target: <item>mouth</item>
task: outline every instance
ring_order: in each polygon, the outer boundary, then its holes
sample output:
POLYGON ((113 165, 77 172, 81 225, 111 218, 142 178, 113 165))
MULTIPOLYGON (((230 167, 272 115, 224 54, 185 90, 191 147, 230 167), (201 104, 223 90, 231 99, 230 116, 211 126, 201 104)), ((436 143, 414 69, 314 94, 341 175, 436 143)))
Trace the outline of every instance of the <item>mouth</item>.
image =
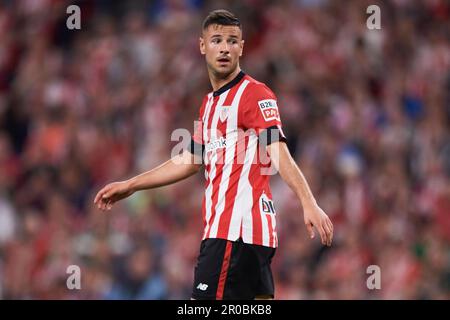
POLYGON ((230 58, 224 57, 222 57, 216 60, 221 64, 225 64, 230 62, 230 58))

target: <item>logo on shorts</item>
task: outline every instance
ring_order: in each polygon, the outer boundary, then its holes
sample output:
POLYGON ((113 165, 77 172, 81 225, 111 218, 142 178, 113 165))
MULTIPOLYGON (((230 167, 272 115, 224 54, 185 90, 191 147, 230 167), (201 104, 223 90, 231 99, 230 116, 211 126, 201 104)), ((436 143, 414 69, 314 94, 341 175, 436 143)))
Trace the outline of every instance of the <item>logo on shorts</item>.
POLYGON ((265 99, 267 100, 262 100, 258 101, 258 105, 263 115, 265 121, 277 120, 280 121, 280 119, 277 104, 275 100, 273 99, 265 99))
POLYGON ((261 213, 274 215, 275 213, 273 202, 271 199, 269 199, 265 193, 263 193, 260 198, 260 209, 261 213))
POLYGON ((206 291, 208 287, 208 286, 207 284, 199 283, 197 287, 197 289, 201 290, 202 291, 206 291))

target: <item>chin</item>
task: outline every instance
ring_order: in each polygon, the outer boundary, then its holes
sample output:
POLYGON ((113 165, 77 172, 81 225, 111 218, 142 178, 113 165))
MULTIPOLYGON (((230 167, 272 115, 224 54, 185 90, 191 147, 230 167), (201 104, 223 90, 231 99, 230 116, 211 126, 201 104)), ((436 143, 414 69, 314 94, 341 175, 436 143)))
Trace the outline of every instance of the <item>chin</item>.
POLYGON ((220 77, 221 78, 225 78, 229 76, 236 68, 237 67, 218 67, 214 69, 216 76, 220 77))

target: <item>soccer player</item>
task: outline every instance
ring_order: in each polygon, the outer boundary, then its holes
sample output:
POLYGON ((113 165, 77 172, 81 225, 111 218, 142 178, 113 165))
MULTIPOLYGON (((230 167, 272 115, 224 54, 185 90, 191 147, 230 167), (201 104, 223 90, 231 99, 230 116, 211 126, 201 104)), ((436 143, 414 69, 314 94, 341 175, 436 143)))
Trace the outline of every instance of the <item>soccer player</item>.
POLYGON ((108 184, 97 193, 94 202, 100 210, 110 210, 114 203, 140 190, 155 188, 171 184, 191 176, 204 167, 206 180, 202 209, 204 230, 197 263, 195 269, 192 299, 274 299, 274 285, 271 267, 271 262, 278 244, 276 228, 276 215, 269 184, 269 169, 274 167, 298 197, 303 207, 304 221, 310 237, 314 238, 314 227, 319 234, 323 245, 331 246, 333 234, 333 226, 329 218, 318 205, 303 174, 290 155, 282 129, 276 96, 266 85, 252 78, 240 69, 239 60, 243 52, 244 43, 240 21, 231 13, 225 10, 215 10, 204 19, 199 45, 201 54, 205 56, 208 73, 213 90, 204 97, 199 116, 199 122, 189 147, 180 154, 151 170, 124 181, 108 184))

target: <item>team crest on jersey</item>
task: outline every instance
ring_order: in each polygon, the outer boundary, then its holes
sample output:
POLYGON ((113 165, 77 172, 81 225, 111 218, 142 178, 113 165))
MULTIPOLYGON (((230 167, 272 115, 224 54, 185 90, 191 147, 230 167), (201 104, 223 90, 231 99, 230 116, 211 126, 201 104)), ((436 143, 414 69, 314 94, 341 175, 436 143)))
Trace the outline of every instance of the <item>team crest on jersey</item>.
POLYGON ((264 192, 259 199, 260 212, 264 214, 268 214, 275 215, 275 211, 274 207, 273 202, 271 199, 270 200, 264 192))
POLYGON ((258 105, 263 116, 265 121, 277 120, 280 121, 280 119, 277 105, 276 100, 272 99, 264 99, 266 100, 262 100, 258 101, 258 105))
POLYGON ((219 117, 221 121, 222 122, 223 122, 227 119, 229 111, 228 113, 228 111, 230 107, 231 106, 222 106, 221 109, 219 116, 219 117))

